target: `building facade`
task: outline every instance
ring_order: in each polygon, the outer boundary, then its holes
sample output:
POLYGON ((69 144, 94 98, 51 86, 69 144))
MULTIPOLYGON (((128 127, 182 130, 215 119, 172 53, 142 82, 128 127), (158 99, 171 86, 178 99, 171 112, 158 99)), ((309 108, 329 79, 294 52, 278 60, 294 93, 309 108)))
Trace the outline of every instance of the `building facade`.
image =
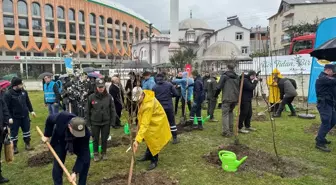
POLYGON ((251 54, 258 53, 268 53, 269 49, 269 35, 268 28, 266 27, 262 27, 258 26, 260 27, 251 28, 250 39, 250 52, 251 54))
POLYGON ((293 25, 297 25, 301 23, 314 23, 314 21, 332 17, 336 16, 336 0, 282 0, 279 8, 276 14, 269 18, 270 36, 270 46, 273 53, 277 55, 284 55, 288 54, 289 49, 291 40, 290 36, 286 34, 286 30, 293 25))
MULTIPOLYGON (((8 67, 10 63, 13 68, 7 70, 21 74, 28 72, 28 76, 35 76, 34 71, 47 71, 56 73, 65 72, 61 64, 64 55, 71 56, 78 65, 89 65, 93 63, 100 66, 108 65, 119 59, 131 57, 131 50, 132 44, 138 43, 148 35, 148 27, 149 21, 133 11, 121 5, 105 0, 73 0, 69 1, 63 0, 0 0, 0 44, 1 54, 0 67, 8 67)), ((159 33, 158 29, 154 29, 154 33, 159 33)))

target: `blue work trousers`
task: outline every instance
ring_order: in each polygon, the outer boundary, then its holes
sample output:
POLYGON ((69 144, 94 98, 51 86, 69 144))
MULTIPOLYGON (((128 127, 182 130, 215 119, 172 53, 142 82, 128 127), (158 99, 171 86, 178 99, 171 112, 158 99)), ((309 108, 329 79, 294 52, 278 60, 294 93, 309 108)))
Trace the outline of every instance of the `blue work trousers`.
POLYGON ((318 134, 315 140, 316 140, 316 144, 322 146, 326 143, 326 136, 331 129, 335 126, 336 122, 336 113, 334 108, 332 104, 323 100, 318 102, 317 107, 318 110, 320 115, 321 123, 318 133, 318 134))

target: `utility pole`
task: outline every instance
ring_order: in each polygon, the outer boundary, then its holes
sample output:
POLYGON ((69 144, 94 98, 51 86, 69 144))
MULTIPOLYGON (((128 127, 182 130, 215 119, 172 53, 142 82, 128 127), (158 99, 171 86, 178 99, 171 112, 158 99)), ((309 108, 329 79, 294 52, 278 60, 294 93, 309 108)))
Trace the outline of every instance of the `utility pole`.
POLYGON ((149 25, 149 36, 148 34, 149 40, 149 62, 151 66, 152 64, 152 33, 153 29, 152 31, 153 27, 153 25, 151 22, 149 25))

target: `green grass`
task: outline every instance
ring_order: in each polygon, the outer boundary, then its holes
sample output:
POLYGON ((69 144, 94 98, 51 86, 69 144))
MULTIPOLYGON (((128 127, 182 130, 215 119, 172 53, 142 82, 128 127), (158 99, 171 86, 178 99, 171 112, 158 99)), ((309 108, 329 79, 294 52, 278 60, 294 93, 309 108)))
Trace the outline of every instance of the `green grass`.
MULTIPOLYGON (((198 132, 186 133, 180 136, 181 143, 177 145, 168 144, 160 154, 160 159, 157 171, 161 172, 172 178, 177 179, 181 185, 219 185, 224 184, 239 185, 243 184, 262 185, 278 184, 287 185, 326 185, 335 184, 336 150, 336 144, 330 146, 333 152, 328 154, 317 151, 314 147, 314 135, 304 133, 304 129, 311 126, 311 124, 319 122, 319 120, 301 120, 297 118, 287 118, 285 113, 282 118, 276 121, 277 128, 276 133, 276 137, 279 154, 283 157, 287 157, 301 162, 307 165, 314 172, 307 176, 303 176, 299 178, 285 179, 269 174, 262 175, 251 172, 226 173, 221 169, 213 165, 209 165, 201 156, 216 149, 218 145, 233 143, 233 139, 226 139, 221 136, 221 123, 206 123, 204 132, 198 132)), ((20 152, 17 156, 16 154, 14 163, 3 165, 3 175, 11 180, 9 185, 41 185, 52 184, 52 180, 51 173, 52 165, 31 168, 27 164, 27 160, 28 154, 23 148, 22 136, 20 132, 19 148, 20 152)), ((104 178, 108 178, 120 173, 128 173, 130 162, 130 153, 125 153, 127 146, 108 149, 109 161, 96 163, 92 162, 89 174, 88 181, 88 185, 97 184, 104 178)), ((257 132, 247 135, 239 135, 240 142, 245 144, 254 149, 257 149, 274 154, 273 149, 271 129, 270 122, 252 122, 253 126, 257 128, 257 132)), ((32 134, 32 144, 35 146, 40 144, 40 138, 34 126, 39 126, 44 130, 44 124, 47 113, 47 109, 43 106, 42 92, 31 92, 30 97, 38 117, 32 120, 31 128, 32 134)), ((138 173, 145 170, 147 163, 137 163, 135 167, 135 172, 138 173)), ((66 163, 67 168, 71 169, 74 162, 74 157, 70 156, 66 163)), ((116 130, 112 129, 111 132, 112 136, 119 136, 123 134, 123 129, 116 130)), ((136 156, 142 155, 145 148, 144 144, 141 144, 141 149, 136 156)), ((220 110, 216 110, 216 117, 220 118, 221 113, 220 110)), ((329 138, 333 143, 336 143, 336 139, 330 135, 329 138)), ((203 110, 203 115, 207 112, 203 110)))

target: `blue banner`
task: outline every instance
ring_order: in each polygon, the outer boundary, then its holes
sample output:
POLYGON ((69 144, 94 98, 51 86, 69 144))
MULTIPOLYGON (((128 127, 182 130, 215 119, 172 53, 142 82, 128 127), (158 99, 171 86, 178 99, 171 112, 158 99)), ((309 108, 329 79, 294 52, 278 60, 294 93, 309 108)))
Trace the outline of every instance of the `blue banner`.
POLYGON ((64 58, 64 61, 66 69, 66 73, 69 74, 74 74, 73 69, 72 58, 64 58))
MULTIPOLYGON (((315 50, 317 48, 329 40, 335 38, 336 36, 336 17, 334 18, 330 18, 323 21, 322 21, 318 27, 316 34, 316 39, 314 47, 315 50)), ((308 103, 316 103, 317 101, 315 88, 315 84, 316 80, 321 72, 322 72, 325 64, 325 63, 318 62, 316 58, 313 58, 311 69, 310 78, 309 90, 308 97, 308 103)))

